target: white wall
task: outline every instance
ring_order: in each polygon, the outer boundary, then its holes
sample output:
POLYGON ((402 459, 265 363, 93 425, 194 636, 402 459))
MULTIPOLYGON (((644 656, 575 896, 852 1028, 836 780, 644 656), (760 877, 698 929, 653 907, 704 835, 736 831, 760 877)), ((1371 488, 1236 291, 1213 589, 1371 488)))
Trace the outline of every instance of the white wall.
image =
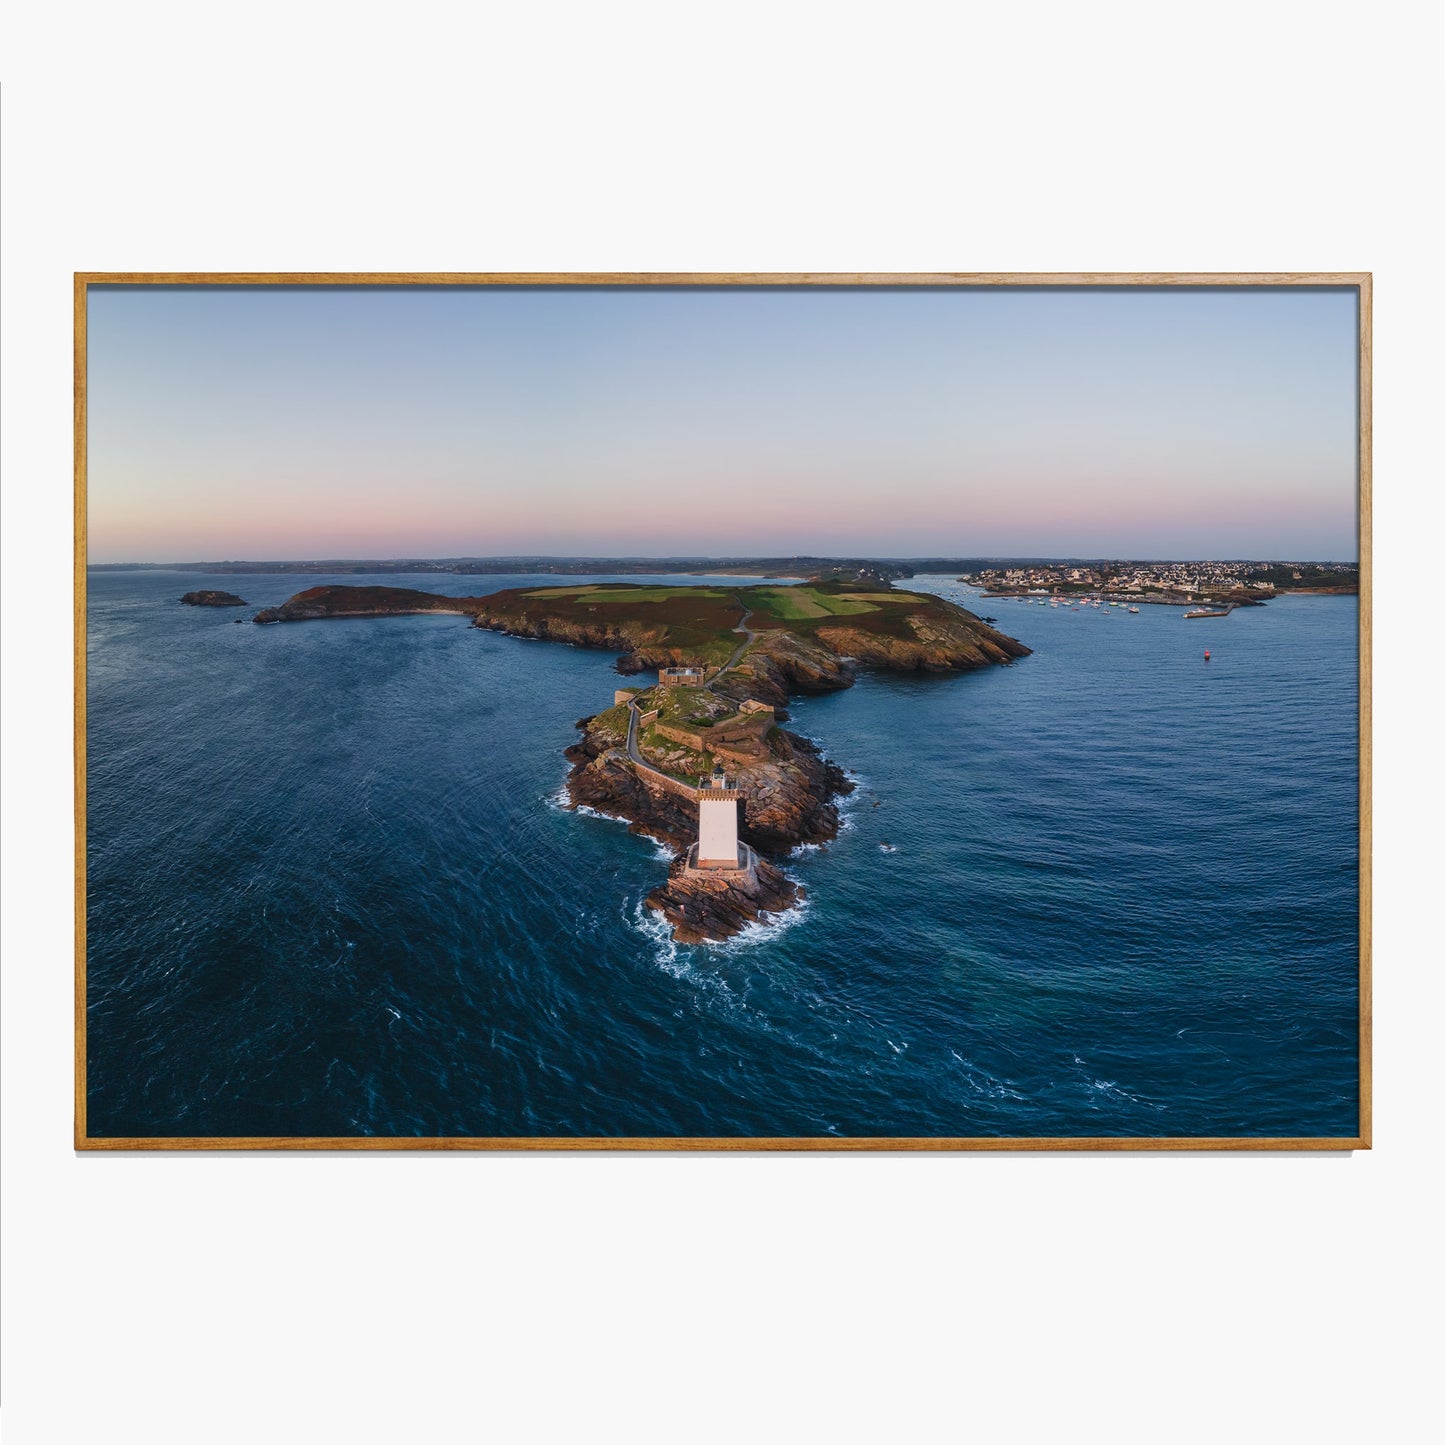
POLYGON ((1423 1438, 1437 1402, 1438 1205, 1440 938, 1427 871, 1438 858, 1438 724, 1426 701, 1438 613, 1440 317, 1436 218, 1442 53, 1438 5, 1259 3, 839 7, 809 4, 412 7, 381 27, 335 7, 172 8, 10 6, 3 101, 5 1243, 7 1442, 576 1441, 846 1440, 1393 1441, 1423 1438), (69 392, 71 271, 166 269, 1373 269, 1377 279, 1376 1150, 1351 1157, 81 1157, 70 1152, 69 392))
POLYGON ((738 859, 737 801, 704 801, 699 804, 699 860, 717 861, 729 858, 738 859))

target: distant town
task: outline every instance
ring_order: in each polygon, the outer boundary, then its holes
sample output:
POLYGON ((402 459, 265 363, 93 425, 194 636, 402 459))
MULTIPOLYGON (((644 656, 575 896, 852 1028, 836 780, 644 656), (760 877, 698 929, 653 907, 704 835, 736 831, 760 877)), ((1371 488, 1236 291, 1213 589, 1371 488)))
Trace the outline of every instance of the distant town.
POLYGON ((1358 593, 1359 568, 1357 563, 1324 563, 1243 561, 1093 562, 1070 561, 1050 563, 1003 563, 962 574, 960 580, 996 597, 1040 595, 1106 594, 1114 600, 1174 604, 1208 601, 1223 601, 1243 605, 1265 601, 1283 592, 1358 593))

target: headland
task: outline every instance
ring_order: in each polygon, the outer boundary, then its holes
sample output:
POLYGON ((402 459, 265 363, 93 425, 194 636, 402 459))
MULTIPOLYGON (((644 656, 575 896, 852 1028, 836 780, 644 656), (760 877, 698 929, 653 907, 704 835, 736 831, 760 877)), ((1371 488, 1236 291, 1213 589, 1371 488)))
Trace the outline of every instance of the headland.
POLYGON ((830 842, 839 829, 836 799, 854 788, 844 771, 807 739, 782 728, 790 696, 849 688, 859 666, 902 672, 948 673, 1011 662, 1031 650, 942 597, 893 589, 874 580, 831 581, 804 586, 646 585, 611 583, 505 590, 483 597, 447 597, 406 588, 319 586, 256 614, 256 623, 434 613, 469 614, 474 626, 513 635, 619 652, 616 667, 623 675, 654 674, 638 686, 615 689, 611 705, 577 722, 582 737, 569 750, 568 799, 625 821, 632 830, 661 840, 679 852, 666 881, 646 901, 671 924, 680 942, 722 940, 796 902, 800 891, 775 863, 798 844, 830 842), (738 867, 697 867, 700 779, 725 768, 736 788, 738 867))
POLYGON ((440 613, 474 615, 484 599, 448 597, 412 589, 374 586, 323 585, 298 592, 280 606, 259 610, 252 620, 259 624, 347 617, 367 617, 440 613))

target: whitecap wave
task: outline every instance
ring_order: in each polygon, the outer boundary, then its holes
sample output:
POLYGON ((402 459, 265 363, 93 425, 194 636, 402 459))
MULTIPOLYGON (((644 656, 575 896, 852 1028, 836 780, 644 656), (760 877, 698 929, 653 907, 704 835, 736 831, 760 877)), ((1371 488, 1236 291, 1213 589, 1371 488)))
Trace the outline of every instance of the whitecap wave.
POLYGON ((640 898, 634 906, 631 917, 626 919, 628 926, 652 943, 655 960, 666 971, 676 977, 681 977, 687 970, 685 965, 679 965, 679 948, 673 936, 671 927, 661 913, 648 908, 640 898))
POLYGON ((638 900, 628 916, 624 911, 624 919, 628 926, 643 937, 650 946, 655 964, 674 979, 695 989, 700 999, 705 998, 728 1011, 747 1007, 723 977, 714 970, 697 967, 698 949, 679 945, 673 936, 671 926, 662 914, 648 908, 643 900, 638 900))
POLYGON ((1110 1101, 1123 1101, 1143 1105, 1149 1108, 1161 1109, 1167 1107, 1143 1096, 1133 1094, 1113 1081, 1105 1080, 1086 1081, 1086 1087, 1091 1094, 1110 1101))
POLYGON ((732 938, 708 943, 702 946, 713 952, 729 953, 749 949, 774 940, 782 933, 798 925, 803 921, 811 906, 811 900, 805 894, 788 908, 780 912, 767 914, 748 924, 732 938))
POLYGON ((839 795, 835 804, 838 812, 840 833, 854 830, 858 824, 855 815, 860 811, 864 796, 870 791, 864 775, 847 772, 848 779, 856 784, 852 793, 839 795))
POLYGON ((951 1048, 949 1053, 961 1065, 964 1080, 975 1092, 992 1099, 1010 1099, 1022 1102, 1026 1097, 1012 1086, 1012 1081, 999 1078, 951 1048))
MULTIPOLYGON (((586 816, 619 823, 630 827, 632 821, 625 816, 609 813, 586 804, 579 803, 569 807, 569 811, 586 816)), ((654 856, 662 861, 673 862, 679 855, 680 851, 665 840, 646 832, 642 832, 635 835, 645 839, 653 844, 655 851, 654 856)))
POLYGON ((1130 1092, 1115 1081, 1090 1077, 1092 1071, 1078 1055, 1073 1055, 1073 1061, 1083 1074, 1082 1082, 1090 1098, 1090 1107, 1098 1107, 1099 1102, 1113 1103, 1124 1102, 1142 1105, 1147 1108, 1165 1110, 1168 1106, 1152 1099, 1130 1092))
POLYGON ((811 900, 803 894, 786 910, 767 914, 748 924, 733 937, 694 945, 679 945, 664 914, 647 907, 644 900, 638 900, 628 915, 624 913, 626 925, 649 941, 656 963, 674 977, 719 990, 733 1000, 733 991, 715 974, 698 970, 692 961, 699 955, 731 955, 774 941, 779 935, 801 923, 810 911, 811 900))
POLYGON ((626 823, 627 819, 618 815, 611 814, 583 803, 578 803, 572 810, 582 815, 610 821, 626 823))

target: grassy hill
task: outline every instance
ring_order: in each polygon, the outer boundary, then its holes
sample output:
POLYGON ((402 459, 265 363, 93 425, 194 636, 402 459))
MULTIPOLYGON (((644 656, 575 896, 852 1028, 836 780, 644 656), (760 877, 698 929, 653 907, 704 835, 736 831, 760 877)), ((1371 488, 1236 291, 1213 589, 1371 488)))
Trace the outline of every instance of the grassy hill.
POLYGON ((699 664, 724 661, 740 640, 736 630, 749 612, 748 628, 758 633, 781 629, 805 637, 844 622, 850 629, 904 640, 916 634, 913 619, 955 620, 972 615, 933 595, 832 582, 797 586, 765 585, 732 588, 611 584, 575 587, 567 586, 500 592, 486 599, 486 613, 501 621, 522 621, 640 629, 639 643, 685 653, 699 664))

